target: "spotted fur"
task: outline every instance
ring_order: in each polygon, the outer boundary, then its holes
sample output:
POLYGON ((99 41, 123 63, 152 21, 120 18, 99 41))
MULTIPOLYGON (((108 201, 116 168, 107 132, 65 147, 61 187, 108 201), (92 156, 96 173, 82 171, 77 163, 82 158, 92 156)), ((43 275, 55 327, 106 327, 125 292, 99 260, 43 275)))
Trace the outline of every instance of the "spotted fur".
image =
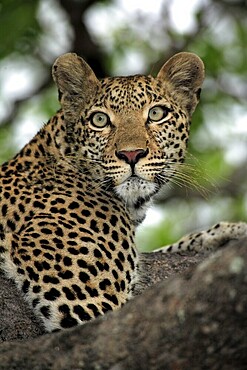
POLYGON ((169 60, 162 68, 156 78, 149 76, 136 76, 108 78, 99 81, 85 61, 73 54, 66 54, 57 59, 53 67, 53 76, 58 88, 61 109, 15 157, 2 165, 0 175, 0 247, 1 265, 7 276, 15 280, 17 285, 38 316, 42 318, 47 331, 69 328, 120 307, 131 297, 133 287, 138 277, 138 255, 134 241, 136 225, 143 220, 148 202, 176 172, 178 164, 184 160, 189 134, 191 115, 198 101, 204 73, 202 61, 192 53, 180 53, 169 60))

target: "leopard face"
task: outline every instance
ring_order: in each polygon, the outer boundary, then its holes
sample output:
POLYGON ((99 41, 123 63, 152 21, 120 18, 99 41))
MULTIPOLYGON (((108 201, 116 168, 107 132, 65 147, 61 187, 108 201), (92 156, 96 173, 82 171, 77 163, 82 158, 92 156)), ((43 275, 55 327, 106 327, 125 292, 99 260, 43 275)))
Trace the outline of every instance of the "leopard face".
MULTIPOLYGON (((199 58, 187 53, 182 53, 164 65, 156 78, 149 76, 135 76, 108 78, 98 81, 92 70, 87 71, 91 78, 90 82, 91 94, 87 102, 78 107, 77 123, 74 127, 74 139, 77 145, 76 158, 82 168, 85 161, 93 162, 93 168, 92 175, 105 187, 111 188, 116 195, 122 198, 126 205, 132 209, 132 216, 138 222, 143 219, 145 212, 145 206, 152 196, 158 192, 176 172, 179 163, 183 162, 188 141, 191 116, 198 101, 203 77, 203 66, 199 58), (192 58, 189 63, 187 59, 182 62, 183 56, 192 58)), ((61 102, 66 107, 66 93, 64 85, 64 80, 60 83, 61 76, 58 72, 58 67, 62 68, 65 64, 58 60, 54 67, 53 75, 61 92, 61 102)), ((83 95, 82 86, 79 92, 83 95)))
POLYGON ((57 58, 53 68, 53 76, 58 88, 61 109, 14 158, 2 165, 0 172, 0 266, 16 283, 37 315, 42 318, 47 331, 69 328, 120 307, 131 297, 134 285, 138 278, 138 255, 134 241, 136 225, 143 219, 148 202, 174 174, 184 158, 189 134, 190 119, 198 101, 203 77, 203 64, 196 55, 188 53, 177 54, 162 67, 156 78, 149 76, 135 76, 98 79, 86 62, 74 54, 69 53, 57 58))
POLYGON ((100 162, 104 173, 102 181, 108 181, 115 191, 129 205, 135 205, 149 198, 158 191, 162 183, 166 182, 173 173, 175 162, 183 160, 189 132, 189 124, 186 112, 180 111, 172 99, 164 98, 164 89, 151 77, 139 77, 113 79, 105 80, 102 84, 102 95, 104 99, 95 102, 85 118, 85 125, 87 132, 91 131, 90 144, 95 144, 89 154, 91 158, 100 162), (129 94, 125 96, 120 91, 125 91, 129 94), (104 93, 110 89, 110 94, 104 93))

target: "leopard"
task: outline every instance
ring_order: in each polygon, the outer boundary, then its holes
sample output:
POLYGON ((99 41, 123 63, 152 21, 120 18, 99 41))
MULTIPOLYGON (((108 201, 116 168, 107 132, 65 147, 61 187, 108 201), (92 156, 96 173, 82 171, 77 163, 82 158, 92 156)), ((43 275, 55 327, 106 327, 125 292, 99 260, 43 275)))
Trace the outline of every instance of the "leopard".
MULTIPOLYGON (((98 78, 84 59, 74 53, 66 53, 57 58, 53 65, 52 74, 57 87, 60 109, 12 159, 2 164, 0 172, 0 266, 6 277, 13 280, 35 314, 42 322, 46 332, 69 329, 120 308, 132 298, 135 285, 138 281, 140 268, 140 254, 136 249, 135 233, 153 199, 169 181, 179 172, 187 151, 192 115, 199 101, 204 75, 204 63, 195 53, 182 52, 174 55, 162 66, 156 77, 149 75, 139 75, 98 78)), ((246 234, 246 223, 219 223, 206 231, 186 236, 176 243, 154 252, 168 253, 184 250, 201 250, 209 245, 215 250, 228 240, 246 234)))

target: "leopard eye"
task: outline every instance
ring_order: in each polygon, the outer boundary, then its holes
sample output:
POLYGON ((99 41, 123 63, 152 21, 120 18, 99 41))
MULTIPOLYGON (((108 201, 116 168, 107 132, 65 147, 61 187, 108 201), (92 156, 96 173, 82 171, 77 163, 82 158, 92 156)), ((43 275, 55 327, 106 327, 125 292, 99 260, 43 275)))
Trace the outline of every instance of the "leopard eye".
POLYGON ((167 116, 169 110, 164 107, 160 106, 155 106, 149 110, 148 117, 151 121, 157 122, 160 121, 167 116))
POLYGON ((108 115, 102 112, 96 112, 91 115, 90 120, 91 124, 97 128, 103 128, 109 124, 110 120, 108 115))

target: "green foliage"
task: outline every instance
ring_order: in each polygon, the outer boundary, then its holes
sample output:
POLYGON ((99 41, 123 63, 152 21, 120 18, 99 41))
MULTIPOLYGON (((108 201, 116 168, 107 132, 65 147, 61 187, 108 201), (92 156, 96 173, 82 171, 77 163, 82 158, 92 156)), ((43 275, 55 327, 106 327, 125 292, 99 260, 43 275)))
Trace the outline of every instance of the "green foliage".
POLYGON ((137 233, 136 241, 138 246, 142 251, 147 252, 160 247, 171 244, 176 240, 178 240, 181 235, 181 226, 179 226, 179 221, 182 221, 177 219, 177 215, 175 213, 171 213, 171 217, 164 217, 158 224, 149 226, 145 225, 140 227, 137 233))
POLYGON ((14 150, 12 140, 11 140, 14 134, 12 128, 10 127, 6 127, 8 128, 0 129, 0 149, 1 147, 0 154, 0 163, 2 163, 6 161, 14 154, 14 150))
POLYGON ((52 88, 46 89, 42 95, 38 98, 39 102, 38 104, 40 113, 41 113, 45 116, 47 120, 52 116, 53 116, 56 111, 60 108, 57 95, 59 95, 58 94, 56 89, 54 85, 52 88))
POLYGON ((37 39, 40 33, 40 27, 36 18, 36 14, 39 1, 37 0, 2 0, 0 7, 1 32, 4 37, 0 44, 0 59, 4 58, 15 51, 21 54, 33 53, 37 39))

